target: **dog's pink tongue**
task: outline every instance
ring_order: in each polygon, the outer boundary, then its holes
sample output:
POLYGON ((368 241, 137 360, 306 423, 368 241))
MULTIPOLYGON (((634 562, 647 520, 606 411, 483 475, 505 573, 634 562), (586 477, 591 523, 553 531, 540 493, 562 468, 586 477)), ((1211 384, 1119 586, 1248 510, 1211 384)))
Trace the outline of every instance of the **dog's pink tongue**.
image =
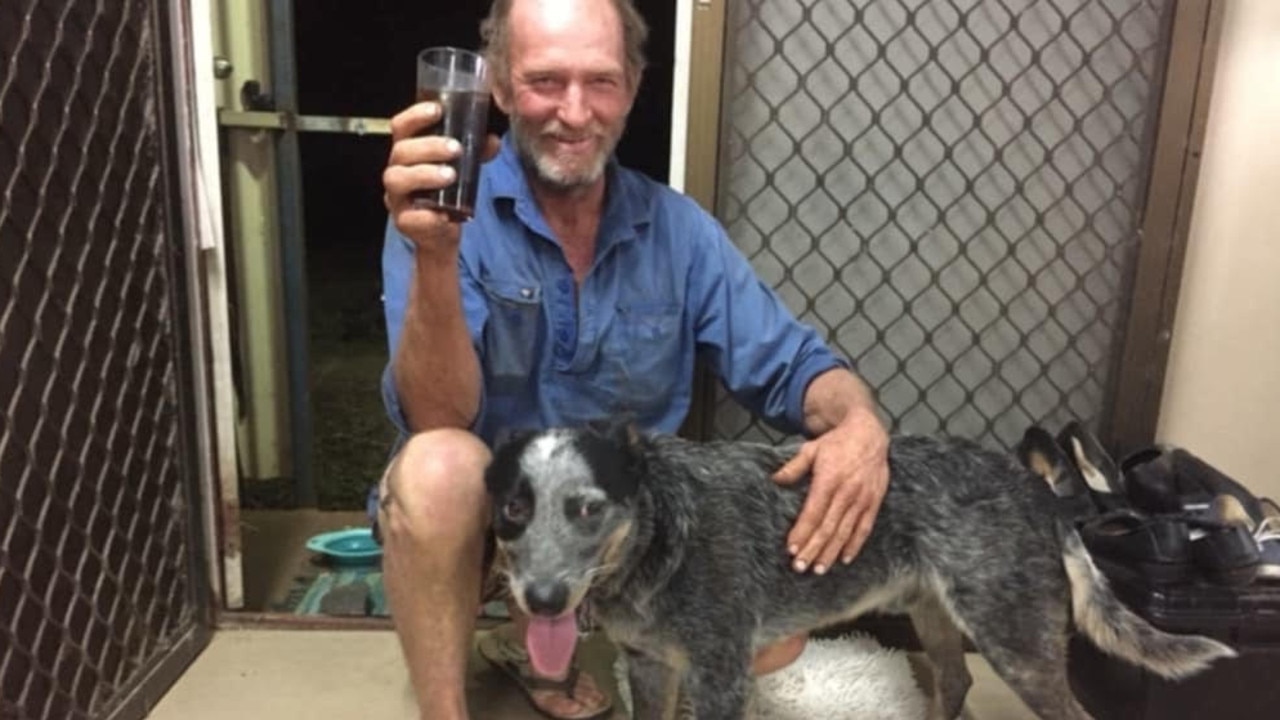
POLYGON ((557 618, 549 618, 538 616, 530 618, 526 634, 526 645, 532 665, 536 672, 543 676, 560 677, 564 675, 570 665, 578 636, 578 628, 575 614, 571 612, 557 618))

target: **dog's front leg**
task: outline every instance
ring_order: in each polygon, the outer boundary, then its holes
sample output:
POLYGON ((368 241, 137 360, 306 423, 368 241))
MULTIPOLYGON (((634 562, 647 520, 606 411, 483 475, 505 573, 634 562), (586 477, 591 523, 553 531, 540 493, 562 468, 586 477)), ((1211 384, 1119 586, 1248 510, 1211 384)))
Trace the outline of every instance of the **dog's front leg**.
POLYGON ((679 692, 679 675, 668 663, 651 656, 628 648, 626 653, 634 720, 671 720, 675 718, 679 692))

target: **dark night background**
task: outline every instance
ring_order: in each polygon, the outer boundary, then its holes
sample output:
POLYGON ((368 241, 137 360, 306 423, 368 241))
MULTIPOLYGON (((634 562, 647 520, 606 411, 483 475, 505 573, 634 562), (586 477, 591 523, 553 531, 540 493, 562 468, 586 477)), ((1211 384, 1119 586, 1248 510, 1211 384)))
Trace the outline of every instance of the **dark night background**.
MULTIPOLYGON (((386 342, 380 303, 380 254, 387 215, 382 203, 381 173, 389 152, 389 137, 304 132, 300 137, 307 264, 313 428, 313 465, 321 508, 362 508, 364 490, 380 474, 393 433, 378 396, 378 377, 386 360, 386 342)), ((337 0, 311 0, 295 3, 297 71, 301 115, 391 117, 413 101, 418 51, 434 45, 479 46, 478 24, 488 10, 488 1, 451 3, 432 1, 377 0, 358 5, 337 0)), ((666 183, 668 177, 675 0, 637 0, 636 5, 649 22, 648 69, 617 153, 621 162, 666 183)), ((495 108, 491 114, 491 131, 505 131, 506 119, 495 108)), ((262 504, 279 504, 263 497, 262 504)))
MULTIPOLYGON (((381 0, 358 6, 338 0, 311 0, 295 3, 299 102, 301 114, 390 117, 413 101, 417 53, 428 46, 450 44, 477 50, 479 43, 478 26, 488 7, 488 2, 461 2, 452 9, 439 9, 445 2, 381 0)), ((381 202, 380 174, 388 151, 386 136, 365 138, 313 133, 302 136, 308 228, 325 229, 309 238, 309 242, 349 242, 354 236, 340 237, 347 228, 354 235, 374 234, 374 245, 379 243, 385 215, 381 202)), ((670 136, 670 106, 675 0, 638 0, 637 5, 652 27, 647 52, 649 67, 617 154, 622 162, 666 182, 670 136)), ((495 110, 491 127, 496 133, 506 128, 505 118, 495 110)))

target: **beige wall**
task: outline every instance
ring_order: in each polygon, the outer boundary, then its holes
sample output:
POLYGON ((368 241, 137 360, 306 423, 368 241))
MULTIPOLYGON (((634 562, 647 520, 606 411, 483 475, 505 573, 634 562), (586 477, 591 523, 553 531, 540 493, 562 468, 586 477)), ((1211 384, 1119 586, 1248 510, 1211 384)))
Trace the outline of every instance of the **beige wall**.
POLYGON ((1280 449, 1280 3, 1276 0, 1228 0, 1205 146, 1158 430, 1158 440, 1187 447, 1246 484, 1255 492, 1280 499, 1280 464, 1272 458, 1280 449))

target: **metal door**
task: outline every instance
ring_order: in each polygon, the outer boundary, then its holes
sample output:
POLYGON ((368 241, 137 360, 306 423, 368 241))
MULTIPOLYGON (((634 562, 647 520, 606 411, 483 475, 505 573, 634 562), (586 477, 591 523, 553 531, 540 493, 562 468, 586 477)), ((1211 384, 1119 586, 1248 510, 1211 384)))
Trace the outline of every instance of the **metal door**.
POLYGON ((209 627, 199 528, 193 375, 187 321, 187 250, 181 223, 175 155, 168 5, 157 0, 123 0, 119 2, 10 0, 0 3, 0 338, 0 718, 142 717, 207 642, 209 627))

